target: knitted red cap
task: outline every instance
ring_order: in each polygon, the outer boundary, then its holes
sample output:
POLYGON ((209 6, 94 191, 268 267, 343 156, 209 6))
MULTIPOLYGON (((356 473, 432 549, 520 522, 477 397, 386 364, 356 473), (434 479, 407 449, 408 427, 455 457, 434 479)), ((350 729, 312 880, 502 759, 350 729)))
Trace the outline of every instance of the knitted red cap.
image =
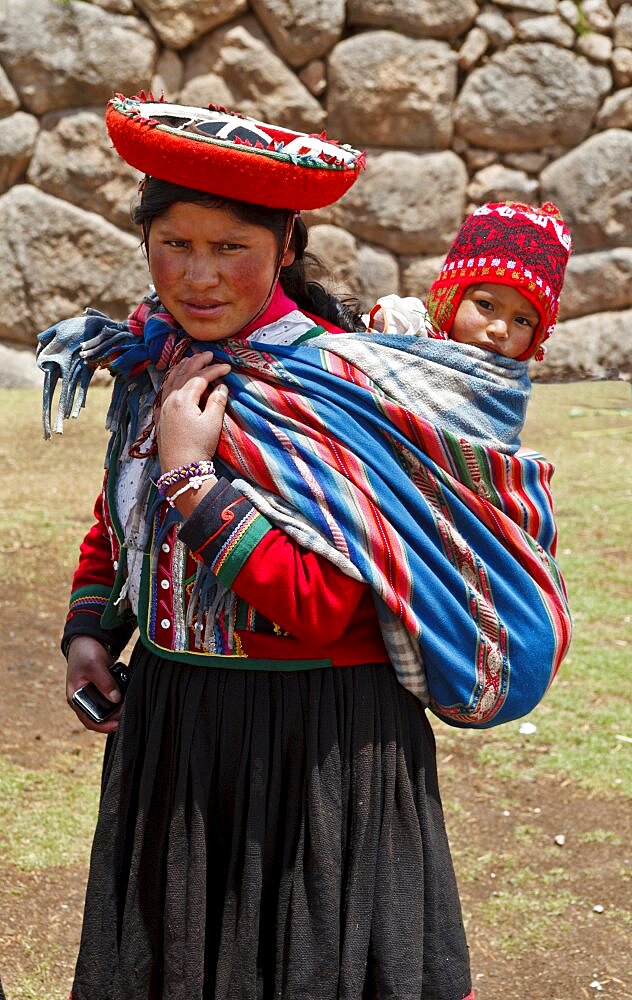
POLYGON ((207 108, 170 104, 142 93, 139 97, 127 98, 119 94, 109 102, 105 118, 108 132, 119 155, 134 167, 155 178, 221 196, 264 206, 298 211, 322 207, 336 201, 354 183, 365 164, 364 153, 328 139, 325 134, 309 135, 258 121, 212 105, 207 108))
POLYGON ((449 335, 464 291, 473 284, 496 283, 513 286, 527 298, 539 312, 540 320, 529 348, 519 357, 522 361, 535 356, 538 361, 544 356, 543 343, 554 331, 567 262, 571 252, 571 236, 556 206, 548 202, 540 207, 511 202, 484 204, 466 218, 449 251, 438 277, 429 290, 427 304, 428 310, 435 325, 449 335))

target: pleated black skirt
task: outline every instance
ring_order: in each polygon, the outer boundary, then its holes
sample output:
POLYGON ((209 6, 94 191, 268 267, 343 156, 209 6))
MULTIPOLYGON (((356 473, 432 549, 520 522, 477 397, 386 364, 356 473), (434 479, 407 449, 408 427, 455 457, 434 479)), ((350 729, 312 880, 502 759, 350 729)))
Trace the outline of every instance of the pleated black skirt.
POLYGON ((384 664, 287 673, 205 668, 162 660, 137 645, 131 660, 133 671, 121 724, 107 746, 100 810, 92 852, 81 943, 72 994, 73 1000, 459 1000, 471 991, 468 956, 438 790, 433 734, 420 704, 397 683, 392 669, 384 664))

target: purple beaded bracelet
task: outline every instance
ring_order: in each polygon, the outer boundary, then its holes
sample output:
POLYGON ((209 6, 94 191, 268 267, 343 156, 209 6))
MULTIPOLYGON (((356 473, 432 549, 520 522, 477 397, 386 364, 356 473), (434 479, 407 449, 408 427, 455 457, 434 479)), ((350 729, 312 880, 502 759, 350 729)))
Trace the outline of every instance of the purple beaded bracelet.
POLYGON ((214 463, 210 460, 201 460, 201 461, 190 463, 186 465, 172 469, 162 474, 157 481, 156 486, 159 493, 162 497, 165 497, 170 487, 178 483, 185 482, 193 478, 204 477, 215 474, 214 463))

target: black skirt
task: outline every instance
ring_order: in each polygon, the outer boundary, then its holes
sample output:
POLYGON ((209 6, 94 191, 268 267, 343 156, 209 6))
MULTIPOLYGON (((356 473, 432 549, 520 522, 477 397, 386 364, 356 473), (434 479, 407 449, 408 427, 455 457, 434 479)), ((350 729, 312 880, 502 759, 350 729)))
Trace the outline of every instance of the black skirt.
POLYGON ((398 683, 391 668, 384 664, 286 673, 206 668, 161 660, 137 645, 132 658, 133 673, 119 730, 107 743, 99 817, 92 852, 81 943, 72 995, 73 1000, 278 1000, 460 1000, 470 992, 468 955, 437 785, 434 738, 422 707, 398 683))

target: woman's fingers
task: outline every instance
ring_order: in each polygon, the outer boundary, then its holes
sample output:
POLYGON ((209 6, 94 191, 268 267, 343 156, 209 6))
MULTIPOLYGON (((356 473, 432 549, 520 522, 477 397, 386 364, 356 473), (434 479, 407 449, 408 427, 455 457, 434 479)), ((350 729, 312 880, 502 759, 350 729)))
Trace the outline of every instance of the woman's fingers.
POLYGON ((211 383, 222 377, 230 372, 230 365, 223 363, 207 364, 206 366, 198 367, 189 367, 178 372, 174 369, 174 377, 163 384, 163 404, 165 399, 177 391, 198 401, 211 383))

